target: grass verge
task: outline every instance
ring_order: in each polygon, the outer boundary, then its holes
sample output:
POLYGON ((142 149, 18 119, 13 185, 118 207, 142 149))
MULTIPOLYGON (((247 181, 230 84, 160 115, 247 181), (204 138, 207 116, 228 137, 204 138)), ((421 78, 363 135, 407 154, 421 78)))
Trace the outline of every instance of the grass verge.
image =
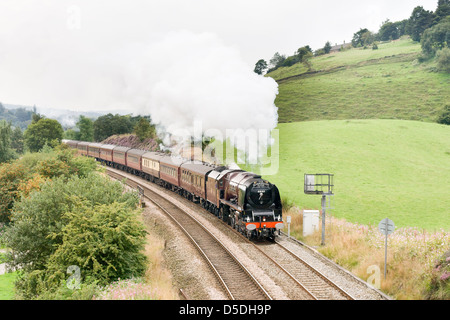
POLYGON ((446 300, 450 299, 450 270, 447 263, 447 267, 437 267, 445 254, 450 248, 450 235, 446 232, 429 232, 415 228, 396 228, 395 232, 388 237, 387 275, 384 279, 385 238, 378 230, 377 226, 357 224, 333 217, 328 217, 326 223, 326 239, 325 246, 321 246, 321 222, 318 230, 311 235, 303 237, 303 218, 302 211, 295 206, 284 213, 284 218, 288 215, 292 216, 291 229, 291 236, 296 238, 315 248, 321 253, 362 279, 395 299, 404 300, 439 299, 446 300))
POLYGON ((11 273, 6 273, 2 275, 0 275, 0 300, 13 300, 14 298, 14 283, 17 275, 16 271, 11 273))

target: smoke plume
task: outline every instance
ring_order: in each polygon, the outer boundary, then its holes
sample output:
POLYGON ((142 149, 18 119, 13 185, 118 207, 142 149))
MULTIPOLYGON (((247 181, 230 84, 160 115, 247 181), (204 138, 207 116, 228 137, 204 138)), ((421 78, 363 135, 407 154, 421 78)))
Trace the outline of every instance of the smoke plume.
MULTIPOLYGON (((125 109, 134 114, 150 115, 162 136, 171 137, 190 135, 199 140, 203 134, 219 140, 228 138, 234 142, 233 135, 247 134, 247 138, 257 136, 259 153, 266 148, 269 138, 260 139, 259 131, 264 130, 269 132, 277 126, 277 109, 274 103, 278 90, 278 84, 272 79, 257 75, 244 61, 237 47, 226 44, 215 34, 206 32, 197 33, 186 30, 167 32, 140 31, 135 36, 132 29, 122 29, 112 24, 105 28, 101 23, 94 24, 96 16, 90 16, 90 12, 108 12, 106 6, 103 11, 70 4, 66 1, 53 2, 54 6, 43 6, 27 0, 20 6, 8 0, 10 8, 0 8, 21 19, 12 20, 0 12, 0 28, 7 31, 0 31, 0 90, 0 101, 15 104, 25 104, 82 111, 91 111, 125 109)), ((235 143, 239 149, 246 149, 243 141, 235 143)), ((170 144, 167 138, 164 143, 170 144)))
MULTIPOLYGON (((140 114, 150 114, 154 122, 160 125, 160 133, 168 133, 174 136, 191 136, 198 140, 202 134, 221 140, 228 138, 234 141, 234 134, 256 135, 258 144, 264 149, 267 145, 266 139, 259 139, 260 130, 272 131, 277 125, 277 107, 273 104, 279 88, 274 80, 257 75, 244 63, 237 49, 226 45, 215 35, 210 33, 195 34, 188 31, 169 33, 161 41, 151 44, 137 45, 133 51, 134 58, 125 70, 126 98, 136 106, 140 114)), ((236 146, 240 149, 245 148, 237 142, 236 146)))

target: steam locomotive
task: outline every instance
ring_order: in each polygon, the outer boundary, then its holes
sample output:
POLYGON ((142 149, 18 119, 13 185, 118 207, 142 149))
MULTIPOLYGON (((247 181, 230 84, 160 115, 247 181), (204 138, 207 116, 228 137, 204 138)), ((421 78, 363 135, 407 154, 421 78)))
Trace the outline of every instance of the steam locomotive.
POLYGON ((198 204, 224 221, 250 239, 265 239, 274 240, 277 232, 283 228, 281 199, 278 188, 273 184, 256 174, 237 169, 233 169, 223 166, 217 166, 187 159, 178 159, 162 153, 146 151, 108 144, 103 144, 69 140, 62 141, 71 148, 77 150, 78 154, 91 157, 105 165, 128 172, 169 189, 198 204))

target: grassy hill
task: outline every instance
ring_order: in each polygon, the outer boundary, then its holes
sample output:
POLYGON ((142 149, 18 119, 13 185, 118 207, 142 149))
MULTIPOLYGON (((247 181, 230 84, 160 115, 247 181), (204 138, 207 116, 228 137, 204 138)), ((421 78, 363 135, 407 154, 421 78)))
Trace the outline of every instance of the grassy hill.
POLYGON ((275 102, 279 109, 280 159, 278 174, 266 177, 277 184, 283 197, 293 201, 299 208, 320 208, 320 196, 305 195, 303 189, 304 173, 333 173, 335 178, 335 195, 332 199, 332 215, 357 223, 377 225, 382 218, 390 217, 399 227, 414 226, 431 230, 442 228, 450 231, 450 127, 433 123, 450 99, 450 74, 436 72, 436 64, 434 60, 418 63, 421 52, 421 45, 406 38, 400 40, 379 44, 377 50, 359 48, 311 58, 310 62, 312 67, 308 70, 304 64, 283 67, 267 74, 279 83, 279 93, 275 102))
POLYGON ((384 218, 389 217, 400 227, 414 226, 432 231, 439 228, 450 231, 450 199, 449 195, 450 179, 450 126, 414 121, 390 120, 336 120, 332 121, 313 121, 284 124, 279 124, 280 142, 280 160, 278 173, 267 178, 279 187, 282 197, 292 200, 302 209, 320 209, 320 196, 305 195, 303 189, 304 173, 334 173, 335 186, 331 214, 354 222, 376 225, 384 218))
POLYGON ((297 64, 290 67, 282 67, 266 75, 275 79, 279 84, 279 93, 275 102, 278 108, 279 118, 280 123, 311 120, 338 119, 398 119, 434 121, 445 105, 450 99, 450 74, 435 72, 435 61, 419 63, 417 59, 421 52, 421 45, 407 38, 399 40, 380 44, 378 50, 358 48, 316 57, 311 59, 312 70, 308 71, 304 64, 297 64))

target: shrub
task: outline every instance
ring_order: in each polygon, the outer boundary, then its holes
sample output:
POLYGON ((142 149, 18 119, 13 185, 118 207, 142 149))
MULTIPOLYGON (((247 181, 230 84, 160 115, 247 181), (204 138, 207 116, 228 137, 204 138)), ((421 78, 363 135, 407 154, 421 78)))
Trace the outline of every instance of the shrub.
POLYGON ((425 298, 431 300, 437 299, 438 300, 450 300, 450 249, 437 261, 429 277, 428 287, 426 289, 425 298))
POLYGON ((446 17, 448 18, 444 19, 439 23, 430 28, 425 30, 422 36, 421 43, 422 50, 425 54, 430 56, 434 56, 438 50, 449 47, 450 43, 450 34, 448 31, 450 27, 450 17, 446 17))
POLYGON ((436 55, 437 55, 437 66, 439 71, 444 71, 442 72, 450 73, 450 50, 449 48, 445 48, 443 49, 438 51, 436 55))
MULTIPOLYGON (((5 235, 7 244, 15 254, 15 258, 11 265, 22 270, 22 274, 19 278, 17 287, 20 294, 27 297, 34 297, 47 287, 49 278, 46 272, 49 262, 52 256, 63 242, 65 234, 64 229, 71 221, 71 216, 66 213, 76 212, 81 201, 86 208, 93 208, 97 206, 114 204, 114 202, 123 203, 125 208, 131 211, 135 209, 138 202, 138 197, 136 193, 124 193, 123 185, 100 175, 91 173, 85 179, 74 176, 68 179, 61 177, 44 183, 39 192, 35 191, 30 193, 29 197, 22 199, 14 205, 11 225, 7 230, 5 235)), ((127 228, 118 230, 127 232, 127 228)), ((55 286, 55 281, 50 285, 55 286)))
POLYGON ((55 147, 60 144, 63 136, 63 129, 61 125, 57 120, 43 118, 36 122, 32 122, 27 128, 24 133, 24 139, 25 143, 30 151, 38 151, 42 149, 46 144, 52 147, 55 147))
POLYGON ((441 124, 443 124, 450 125, 450 105, 446 105, 444 109, 440 116, 438 118, 437 122, 441 124))
POLYGON ((63 228, 60 233, 54 233, 51 237, 55 239, 61 238, 62 242, 50 258, 47 265, 47 281, 55 282, 55 286, 67 277, 67 268, 72 265, 79 266, 83 282, 89 282, 94 281, 99 284, 104 285, 120 278, 128 278, 142 276, 146 268, 146 256, 142 253, 145 243, 145 230, 143 224, 136 218, 140 210, 130 211, 126 204, 116 202, 106 205, 98 205, 93 207, 88 203, 84 202, 77 205, 74 210, 65 214, 65 218, 69 221, 63 228))
POLYGON ((15 201, 19 201, 21 197, 29 195, 33 190, 38 190, 40 186, 45 180, 60 177, 67 179, 74 174, 84 178, 91 172, 95 171, 97 167, 95 160, 91 158, 83 157, 75 157, 71 150, 57 149, 55 150, 45 145, 41 152, 35 153, 26 153, 22 158, 11 163, 7 163, 0 165, 0 222, 9 222, 12 208, 15 201))
POLYGON ((14 162, 0 165, 0 222, 10 222, 10 213, 15 201, 20 198, 20 192, 18 189, 22 181, 28 179, 29 175, 25 167, 16 161, 14 162))

